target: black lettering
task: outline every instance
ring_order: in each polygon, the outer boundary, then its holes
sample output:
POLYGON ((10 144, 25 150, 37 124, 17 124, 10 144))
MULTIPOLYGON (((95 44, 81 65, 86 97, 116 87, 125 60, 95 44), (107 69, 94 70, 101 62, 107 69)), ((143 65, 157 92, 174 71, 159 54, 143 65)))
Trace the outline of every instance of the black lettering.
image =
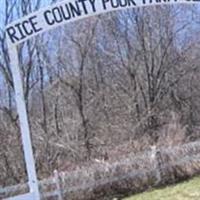
POLYGON ((50 18, 49 14, 51 14, 53 13, 49 10, 48 10, 44 12, 45 21, 46 21, 48 25, 53 25, 55 22, 56 21, 52 19, 51 21, 50 18))
POLYGON ((19 39, 16 35, 16 31, 14 27, 9 27, 9 29, 8 27, 6 31, 9 37, 13 44, 14 43, 16 42, 19 41, 19 39))
POLYGON ((62 13, 61 13, 59 8, 58 7, 54 7, 56 8, 53 8, 52 12, 55 20, 57 23, 61 23, 63 21, 62 17, 62 13))
POLYGON ((111 5, 114 9, 115 8, 119 7, 119 0, 116 0, 114 5, 113 0, 111 0, 111 5))
POLYGON ((126 7, 127 5, 127 1, 130 1, 128 0, 119 0, 121 8, 122 7, 126 7), (123 1, 124 1, 124 2, 123 3, 123 1))
POLYGON ((23 30, 21 28, 21 23, 17 23, 16 25, 15 23, 15 27, 17 27, 21 36, 20 40, 25 38, 26 36, 23 32, 23 30))
MULTIPOLYGON (((143 0, 143 4, 146 4, 147 2, 147 0, 143 0)), ((152 0, 148 0, 149 3, 152 3, 152 0)))
POLYGON ((65 20, 69 20, 71 17, 71 16, 68 5, 66 3, 65 7, 66 9, 66 13, 61 5, 60 9, 65 20), (68 13, 68 16, 65 14, 68 13))
POLYGON ((37 18, 37 16, 32 16, 34 17, 30 17, 29 20, 32 27, 35 33, 36 31, 36 33, 42 30, 41 26, 39 29, 37 26, 38 23, 36 23, 38 22, 33 20, 37 18))
POLYGON ((73 18, 74 17, 82 15, 81 14, 80 8, 79 7, 78 2, 75 2, 76 6, 76 7, 70 2, 69 1, 69 6, 72 13, 73 18))
POLYGON ((93 12, 96 12, 95 1, 96 0, 89 0, 90 3, 92 7, 93 12))
POLYGON ((25 26, 29 24, 29 21, 25 20, 22 24, 22 26, 26 34, 29 35, 33 34, 33 30, 28 31, 27 26, 25 26))
POLYGON ((108 4, 109 0, 102 0, 104 10, 106 10, 107 9, 106 4, 107 2, 108 4))
POLYGON ((79 0, 80 3, 82 3, 82 6, 84 10, 85 14, 89 14, 88 13, 85 3, 86 0, 79 0))
MULTIPOLYGON (((137 4, 136 5, 135 0, 129 0, 128 3, 129 6, 133 5, 136 6, 137 4)), ((144 2, 145 0, 142 1, 144 2)))

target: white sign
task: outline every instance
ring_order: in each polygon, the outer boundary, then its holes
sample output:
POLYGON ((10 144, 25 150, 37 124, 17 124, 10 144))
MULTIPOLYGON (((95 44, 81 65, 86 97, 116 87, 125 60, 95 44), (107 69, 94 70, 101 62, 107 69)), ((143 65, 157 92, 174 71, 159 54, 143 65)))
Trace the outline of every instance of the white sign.
POLYGON ((48 7, 40 10, 27 16, 8 25, 6 29, 7 37, 10 44, 16 45, 46 31, 67 23, 70 22, 88 17, 111 11, 129 8, 139 7, 146 6, 163 4, 182 3, 194 3, 200 0, 65 0, 48 7))

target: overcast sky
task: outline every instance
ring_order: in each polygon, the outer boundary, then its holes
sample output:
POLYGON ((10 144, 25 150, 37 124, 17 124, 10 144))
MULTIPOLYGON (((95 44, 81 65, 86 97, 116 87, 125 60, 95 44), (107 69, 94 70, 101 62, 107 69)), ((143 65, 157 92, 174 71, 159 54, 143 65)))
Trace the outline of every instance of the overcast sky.
MULTIPOLYGON (((2 28, 4 28, 5 14, 5 0, 0 0, 0 28, 4 29, 2 28)), ((41 0, 41 8, 46 6, 49 5, 50 0, 41 0)), ((31 2, 34 2, 34 0, 31 0, 31 2)), ((14 20, 18 18, 16 16, 16 18, 14 20)), ((20 2, 19 0, 18 2, 20 2)))

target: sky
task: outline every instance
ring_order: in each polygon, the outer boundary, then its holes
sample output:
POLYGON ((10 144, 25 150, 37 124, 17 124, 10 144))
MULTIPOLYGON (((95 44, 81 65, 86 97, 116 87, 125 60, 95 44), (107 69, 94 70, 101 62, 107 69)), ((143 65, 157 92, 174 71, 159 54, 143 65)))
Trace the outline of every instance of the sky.
MULTIPOLYGON (((3 28, 4 27, 5 13, 5 1, 7 0, 0 0, 0 28, 3 28)), ((41 8, 46 6, 49 5, 50 0, 41 0, 41 8)), ((31 2, 34 2, 34 0, 31 0, 31 2)), ((19 2, 20 2, 20 0, 16 0, 19 2)))

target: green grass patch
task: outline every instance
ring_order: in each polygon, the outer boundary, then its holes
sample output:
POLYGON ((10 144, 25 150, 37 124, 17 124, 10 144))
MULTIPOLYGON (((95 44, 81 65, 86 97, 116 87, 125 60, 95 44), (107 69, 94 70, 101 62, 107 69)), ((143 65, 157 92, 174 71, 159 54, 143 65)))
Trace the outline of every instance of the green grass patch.
POLYGON ((133 197, 126 198, 123 200, 200 200, 200 177, 197 177, 193 179, 189 181, 188 181, 172 186, 166 187, 166 188, 151 190, 153 191, 145 192, 137 195, 131 196, 133 197))

